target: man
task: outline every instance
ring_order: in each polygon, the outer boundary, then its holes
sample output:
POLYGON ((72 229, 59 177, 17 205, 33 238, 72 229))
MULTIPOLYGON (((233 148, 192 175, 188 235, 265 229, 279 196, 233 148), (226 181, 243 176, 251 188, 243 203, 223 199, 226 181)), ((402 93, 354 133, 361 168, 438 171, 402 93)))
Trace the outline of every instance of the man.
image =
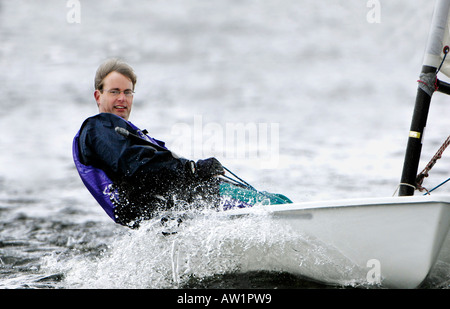
POLYGON ((167 149, 164 142, 154 139, 128 121, 132 107, 135 87, 137 79, 133 70, 128 64, 117 59, 110 59, 103 63, 96 72, 94 97, 98 106, 99 114, 86 119, 73 141, 73 155, 76 167, 85 185, 111 218, 116 222, 133 228, 138 227, 141 221, 152 218, 158 211, 178 208, 188 205, 200 205, 216 208, 221 204, 225 207, 238 206, 248 206, 268 197, 274 203, 291 202, 282 196, 262 195, 220 180, 217 176, 224 174, 224 169, 216 158, 194 161, 178 157, 167 149), (239 199, 239 204, 229 204, 239 199))

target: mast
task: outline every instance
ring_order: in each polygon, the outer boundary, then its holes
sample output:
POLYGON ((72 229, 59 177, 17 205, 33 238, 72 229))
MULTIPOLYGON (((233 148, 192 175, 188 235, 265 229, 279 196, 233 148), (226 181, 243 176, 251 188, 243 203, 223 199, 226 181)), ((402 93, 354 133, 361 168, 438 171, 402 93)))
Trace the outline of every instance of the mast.
POLYGON ((436 77, 436 72, 442 61, 441 56, 443 49, 443 43, 445 32, 448 22, 448 18, 450 6, 450 0, 437 0, 435 6, 426 49, 420 76, 413 115, 412 118, 406 151, 399 191, 399 196, 407 196, 414 195, 416 180, 422 147, 423 136, 427 121, 430 104, 432 95, 435 89, 436 77))

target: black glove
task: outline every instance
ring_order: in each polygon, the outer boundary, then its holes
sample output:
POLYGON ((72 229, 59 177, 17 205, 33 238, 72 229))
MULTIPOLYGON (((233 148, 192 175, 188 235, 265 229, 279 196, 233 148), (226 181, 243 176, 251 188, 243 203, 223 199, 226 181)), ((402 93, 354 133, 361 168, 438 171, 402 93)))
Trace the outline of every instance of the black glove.
POLYGON ((198 160, 195 165, 195 174, 199 176, 200 178, 205 179, 218 175, 223 175, 225 172, 222 165, 216 158, 212 157, 207 159, 202 160, 198 160))

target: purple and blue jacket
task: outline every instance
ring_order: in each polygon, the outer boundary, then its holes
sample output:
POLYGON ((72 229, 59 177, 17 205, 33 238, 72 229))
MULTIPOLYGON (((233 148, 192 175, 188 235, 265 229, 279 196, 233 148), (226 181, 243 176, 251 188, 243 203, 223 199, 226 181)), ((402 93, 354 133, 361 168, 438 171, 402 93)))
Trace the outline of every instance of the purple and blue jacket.
POLYGON ((109 216, 116 222, 118 218, 115 209, 119 202, 120 198, 114 184, 120 182, 138 183, 142 179, 148 179, 148 175, 154 175, 158 182, 190 182, 192 177, 187 166, 189 160, 176 157, 165 147, 165 143, 150 137, 130 122, 118 116, 108 113, 101 113, 85 120, 73 141, 73 159, 82 181, 93 196, 109 216), (115 127, 123 128, 134 135, 140 136, 141 138, 128 138, 116 132, 115 127))

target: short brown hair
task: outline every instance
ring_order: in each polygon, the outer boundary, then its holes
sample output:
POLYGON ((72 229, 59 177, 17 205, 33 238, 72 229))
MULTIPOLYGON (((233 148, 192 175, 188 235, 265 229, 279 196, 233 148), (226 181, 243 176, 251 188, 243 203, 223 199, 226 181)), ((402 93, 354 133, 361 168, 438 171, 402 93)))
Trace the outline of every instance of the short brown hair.
POLYGON ((112 58, 107 60, 100 65, 96 72, 94 84, 96 90, 103 91, 103 81, 106 76, 112 72, 117 72, 129 78, 133 85, 133 91, 137 80, 137 77, 133 69, 130 65, 125 62, 121 60, 116 58, 112 58))

